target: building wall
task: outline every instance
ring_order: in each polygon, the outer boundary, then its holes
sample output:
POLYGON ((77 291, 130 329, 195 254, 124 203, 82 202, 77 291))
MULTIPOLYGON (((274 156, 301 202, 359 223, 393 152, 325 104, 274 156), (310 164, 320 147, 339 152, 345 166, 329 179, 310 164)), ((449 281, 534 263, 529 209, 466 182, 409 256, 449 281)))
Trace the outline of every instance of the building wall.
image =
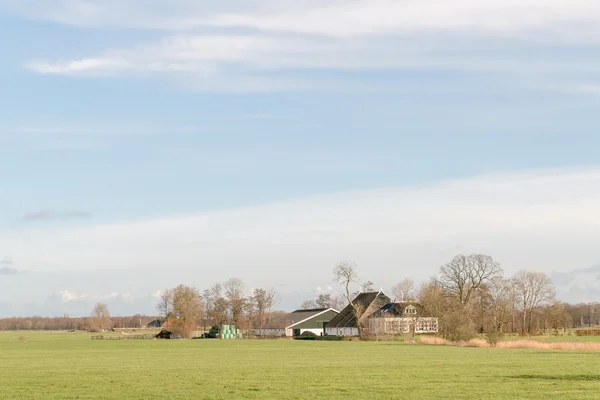
POLYGON ((286 336, 286 330, 284 329, 263 328, 262 330, 260 329, 254 329, 253 332, 255 336, 272 337, 279 337, 286 336))
POLYGON ((415 318, 411 317, 398 317, 396 318, 369 318, 369 329, 371 333, 376 334, 391 334, 389 335, 406 334, 412 332, 414 325, 414 333, 438 333, 438 319, 430 317, 419 317, 415 318))
POLYGON ((344 327, 336 327, 332 328, 326 328, 326 334, 329 336, 357 336, 359 335, 358 328, 344 327))

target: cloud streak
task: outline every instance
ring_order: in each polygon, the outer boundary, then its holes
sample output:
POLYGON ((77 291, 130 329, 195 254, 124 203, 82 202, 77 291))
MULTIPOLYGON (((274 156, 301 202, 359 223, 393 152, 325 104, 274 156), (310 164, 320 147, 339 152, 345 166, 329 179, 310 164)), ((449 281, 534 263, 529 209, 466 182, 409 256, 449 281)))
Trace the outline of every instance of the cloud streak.
POLYGON ((38 222, 61 221, 67 221, 87 219, 91 218, 91 213, 82 211, 73 210, 71 211, 61 212, 50 210, 41 210, 39 211, 25 214, 22 218, 22 222, 38 222))
POLYGON ((349 86, 329 78, 324 82, 302 76, 300 71, 337 69, 342 70, 420 69, 427 68, 476 71, 522 73, 556 72, 571 74, 578 72, 597 73, 597 58, 569 53, 569 57, 561 56, 560 47, 568 49, 574 44, 596 47, 600 46, 600 9, 593 0, 528 1, 462 0, 457 3, 438 0, 410 1, 380 0, 334 0, 325 5, 314 0, 292 1, 259 0, 248 2, 229 2, 225 6, 203 1, 154 1, 151 6, 142 1, 33 1, 25 5, 5 0, 5 7, 24 16, 84 27, 159 29, 166 33, 159 41, 108 49, 96 54, 81 54, 79 58, 34 59, 24 63, 24 67, 38 74, 100 77, 122 75, 134 77, 178 76, 191 90, 235 92, 309 90, 349 86), (548 52, 548 44, 559 48, 548 52))

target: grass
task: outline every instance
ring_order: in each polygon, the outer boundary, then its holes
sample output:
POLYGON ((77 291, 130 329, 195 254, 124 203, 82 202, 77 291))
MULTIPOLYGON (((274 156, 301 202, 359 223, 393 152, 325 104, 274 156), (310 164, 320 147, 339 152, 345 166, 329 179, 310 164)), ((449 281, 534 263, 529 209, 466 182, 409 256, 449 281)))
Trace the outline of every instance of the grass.
POLYGON ((276 340, 236 341, 204 340, 182 341, 92 341, 90 335, 75 333, 0 333, 0 399, 136 399, 145 398, 168 399, 305 399, 323 398, 334 399, 445 399, 449 398, 468 399, 596 399, 600 390, 600 376, 597 352, 437 346, 407 344, 399 342, 336 342, 276 340))

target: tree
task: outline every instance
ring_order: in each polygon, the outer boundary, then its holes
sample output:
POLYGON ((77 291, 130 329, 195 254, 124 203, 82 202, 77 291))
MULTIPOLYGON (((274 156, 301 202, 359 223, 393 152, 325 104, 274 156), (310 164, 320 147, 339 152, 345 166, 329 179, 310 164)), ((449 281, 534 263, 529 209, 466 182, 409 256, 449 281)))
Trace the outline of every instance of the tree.
POLYGON ((531 318, 534 311, 539 305, 550 303, 555 298, 555 289, 550 279, 545 273, 521 270, 517 273, 513 279, 514 284, 519 296, 522 309, 522 324, 521 331, 524 335, 526 331, 531 334, 531 318))
POLYGON ((260 331, 261 337, 264 324, 270 317, 276 296, 276 291, 272 288, 265 289, 255 289, 251 301, 254 305, 253 309, 256 314, 256 317, 260 331))
POLYGON ((362 338, 363 330, 363 324, 361 320, 362 315, 365 311, 359 303, 353 301, 350 287, 353 284, 358 284, 359 278, 356 268, 356 264, 348 261, 344 261, 337 264, 333 269, 334 279, 335 280, 344 287, 344 295, 349 304, 351 305, 357 324, 358 333, 362 338))
POLYGON ((392 291, 393 291, 394 296, 402 302, 407 301, 415 301, 416 295, 415 284, 413 280, 409 279, 404 279, 393 287, 392 291))
POLYGON ((306 310, 317 308, 317 306, 315 300, 304 300, 301 305, 301 309, 306 310))
POLYGON ((104 331, 111 327, 111 323, 110 314, 107 304, 97 303, 94 307, 91 314, 92 318, 92 328, 95 330, 104 331))
POLYGON ((232 321, 236 327, 239 327, 240 321, 243 315, 244 310, 245 306, 245 298, 243 293, 244 287, 244 283, 239 279, 235 278, 231 278, 224 283, 223 286, 225 293, 225 295, 228 301, 232 319, 232 321))
POLYGON ((168 310, 166 323, 174 333, 178 334, 186 338, 190 338, 200 324, 203 312, 202 299, 197 289, 189 286, 180 285, 173 289, 165 291, 162 296, 158 308, 163 311, 168 310))
POLYGON ((171 295, 172 297, 172 291, 166 289, 162 291, 161 290, 159 298, 160 300, 158 305, 157 306, 158 311, 160 316, 164 317, 166 320, 167 316, 171 313, 172 300, 171 295))
POLYGON ((206 305, 207 319, 211 325, 215 325, 220 327, 226 323, 228 319, 228 313, 229 305, 227 300, 223 295, 223 288, 221 284, 217 283, 212 287, 204 292, 204 300, 206 305))
POLYGON ((318 295, 317 299, 314 302, 317 308, 332 308, 339 311, 343 309, 345 305, 345 301, 343 297, 339 296, 335 296, 331 294, 322 294, 324 293, 318 295))
POLYGON ((503 333, 505 324, 509 322, 514 314, 515 295, 514 281, 498 276, 491 279, 488 285, 486 285, 486 291, 489 297, 491 305, 491 310, 494 326, 494 331, 503 333))
POLYGON ((440 272, 436 281, 443 289, 452 294, 464 305, 468 304, 475 291, 495 277, 502 275, 502 270, 497 262, 494 261, 491 256, 480 254, 473 254, 468 256, 460 255, 456 256, 449 262, 440 268, 440 272))

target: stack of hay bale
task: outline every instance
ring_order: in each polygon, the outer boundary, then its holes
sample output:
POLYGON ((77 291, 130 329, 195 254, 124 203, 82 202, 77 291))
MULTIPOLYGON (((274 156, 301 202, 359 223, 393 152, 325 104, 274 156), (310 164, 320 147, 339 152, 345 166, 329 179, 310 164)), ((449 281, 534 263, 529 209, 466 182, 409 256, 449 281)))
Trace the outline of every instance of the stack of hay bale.
POLYGON ((235 325, 223 325, 221 329, 221 331, 220 335, 221 339, 241 339, 242 335, 239 329, 235 329, 235 325))

